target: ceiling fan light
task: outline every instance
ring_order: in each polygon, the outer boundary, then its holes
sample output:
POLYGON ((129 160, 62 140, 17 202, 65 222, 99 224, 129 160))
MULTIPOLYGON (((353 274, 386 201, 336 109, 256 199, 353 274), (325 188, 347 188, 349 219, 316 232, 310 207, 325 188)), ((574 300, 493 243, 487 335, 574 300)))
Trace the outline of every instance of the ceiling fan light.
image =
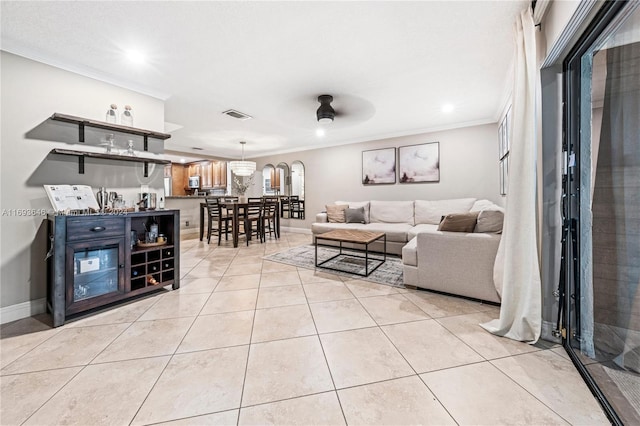
POLYGON ((320 106, 317 110, 316 114, 318 122, 323 123, 329 123, 333 121, 335 116, 335 111, 330 104, 333 100, 333 97, 330 95, 320 95, 318 98, 318 102, 320 102, 320 106))

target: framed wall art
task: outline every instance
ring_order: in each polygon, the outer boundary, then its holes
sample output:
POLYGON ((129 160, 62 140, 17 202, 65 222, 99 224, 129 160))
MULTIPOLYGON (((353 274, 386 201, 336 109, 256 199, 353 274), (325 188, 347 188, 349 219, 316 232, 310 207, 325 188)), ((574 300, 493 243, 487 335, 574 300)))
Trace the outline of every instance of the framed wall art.
POLYGON ((362 182, 364 185, 383 184, 394 184, 396 181, 396 163, 395 148, 384 148, 382 149, 362 151, 362 182))
POLYGON ((432 142, 423 144, 399 147, 398 149, 399 169, 399 183, 406 183, 439 182, 440 178, 439 147, 439 142, 432 142))

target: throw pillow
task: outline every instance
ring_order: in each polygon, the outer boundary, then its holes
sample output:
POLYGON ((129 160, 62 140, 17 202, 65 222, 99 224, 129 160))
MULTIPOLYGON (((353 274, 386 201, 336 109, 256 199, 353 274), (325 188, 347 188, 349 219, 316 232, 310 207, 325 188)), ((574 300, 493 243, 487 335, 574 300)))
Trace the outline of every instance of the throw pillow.
POLYGON ((347 205, 326 205, 327 216, 329 223, 345 223, 345 215, 344 211, 350 206, 347 205))
POLYGON ((356 208, 363 207, 365 212, 365 223, 369 223, 370 221, 370 202, 368 201, 359 202, 341 201, 335 201, 334 204, 337 205, 347 204, 350 208, 356 208))
POLYGON ((474 231, 476 224, 478 216, 478 212, 470 212, 472 213, 449 214, 445 216, 444 220, 439 224, 438 229, 439 231, 462 232, 470 233, 474 231))
POLYGON ((345 209, 345 223, 365 223, 365 217, 364 206, 359 208, 349 208, 345 209))
POLYGON ((482 210, 479 214, 477 219, 477 223, 474 232, 479 233, 501 233, 503 226, 504 214, 502 211, 492 210, 482 210))

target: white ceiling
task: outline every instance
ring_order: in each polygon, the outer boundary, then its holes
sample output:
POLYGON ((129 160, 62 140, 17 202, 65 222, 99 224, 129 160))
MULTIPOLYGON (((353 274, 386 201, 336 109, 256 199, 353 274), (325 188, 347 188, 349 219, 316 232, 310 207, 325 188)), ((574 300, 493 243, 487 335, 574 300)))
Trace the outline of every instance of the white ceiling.
POLYGON ((529 1, 319 2, 144 2, 91 1, 50 2, 2 0, 2 49, 165 99, 165 121, 179 125, 165 145, 167 149, 193 153, 191 146, 205 149, 197 153, 238 158, 241 140, 247 140, 246 157, 328 146, 496 121, 509 93, 513 42, 512 30, 516 15, 527 7, 529 1), (322 138, 316 136, 316 97, 321 94, 333 94, 337 116, 322 138), (148 62, 139 66, 129 62, 122 53, 129 47, 145 53, 148 62), (220 114, 230 107, 255 117, 251 120, 241 121, 220 114), (446 115, 440 108, 449 102, 456 110, 446 115))

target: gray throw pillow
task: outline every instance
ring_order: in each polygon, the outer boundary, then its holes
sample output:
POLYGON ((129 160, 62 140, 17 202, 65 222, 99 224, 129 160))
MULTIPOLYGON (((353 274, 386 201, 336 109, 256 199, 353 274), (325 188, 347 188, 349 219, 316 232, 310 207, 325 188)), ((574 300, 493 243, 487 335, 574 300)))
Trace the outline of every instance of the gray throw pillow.
POLYGON ((476 226, 474 232, 479 233, 501 233, 503 228, 504 215, 502 211, 490 210, 484 210, 479 213, 476 226))
POLYGON ((345 223, 365 223, 365 219, 364 206, 359 208, 349 208, 345 209, 345 223))

